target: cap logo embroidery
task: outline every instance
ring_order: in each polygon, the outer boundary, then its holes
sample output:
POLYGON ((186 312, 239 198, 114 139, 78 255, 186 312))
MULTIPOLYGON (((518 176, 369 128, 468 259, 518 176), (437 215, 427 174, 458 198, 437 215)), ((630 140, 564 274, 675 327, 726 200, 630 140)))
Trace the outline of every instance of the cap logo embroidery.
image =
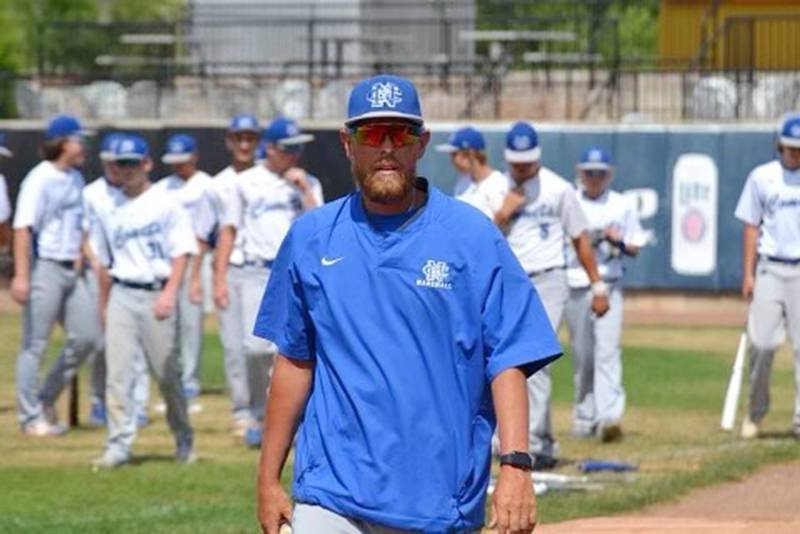
POLYGON ((602 153, 598 150, 591 150, 589 154, 589 158, 587 158, 591 161, 596 162, 602 161, 602 153))
POLYGON ((800 124, 797 124, 790 128, 790 132, 789 132, 791 137, 800 138, 800 124))
POLYGON ((520 151, 529 149, 531 145, 531 141, 528 136, 523 135, 515 136, 512 142, 513 145, 516 150, 520 151))
POLYGON ((402 101, 402 92, 398 86, 391 82, 379 83, 372 84, 372 86, 366 98, 370 103, 372 108, 381 108, 385 107, 394 108, 402 101))
POLYGON ((293 123, 289 123, 286 128, 286 134, 291 137, 297 136, 300 132, 298 127, 294 124, 293 123))
POLYGON ((172 143, 169 148, 170 153, 171 152, 182 152, 184 151, 184 147, 182 143, 178 142, 175 143, 172 143))
POLYGON ((119 151, 125 153, 133 152, 135 149, 135 145, 133 141, 132 140, 128 140, 126 139, 120 144, 119 151))

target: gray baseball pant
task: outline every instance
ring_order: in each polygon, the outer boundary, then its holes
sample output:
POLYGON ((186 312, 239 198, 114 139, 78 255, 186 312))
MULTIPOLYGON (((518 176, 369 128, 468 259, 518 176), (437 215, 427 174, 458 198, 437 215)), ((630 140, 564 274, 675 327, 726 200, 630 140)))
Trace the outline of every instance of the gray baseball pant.
POLYGON ((362 520, 344 516, 317 505, 301 503, 296 503, 293 510, 292 523, 292 534, 316 534, 320 533, 339 534, 397 534, 410 533, 414 531, 396 529, 382 526, 362 520))
POLYGON ((96 302, 92 301, 86 286, 85 276, 81 276, 73 269, 51 260, 36 259, 31 273, 29 299, 24 308, 22 347, 17 359, 16 374, 18 421, 24 427, 43 418, 42 405, 52 405, 66 386, 75 375, 80 364, 95 350, 99 335, 99 319, 96 302), (46 351, 52 329, 56 322, 61 322, 65 332, 63 347, 56 362, 52 365, 41 389, 38 386, 38 370, 46 351))
POLYGON ((250 409, 250 397, 247 370, 243 346, 245 337, 250 334, 245 328, 242 301, 243 296, 242 277, 242 267, 230 265, 227 272, 227 280, 229 304, 227 308, 218 310, 219 333, 224 355, 224 365, 227 387, 231 398, 233 415, 234 419, 247 419, 251 418, 250 409))
POLYGON ((263 419, 267 393, 271 377, 273 362, 277 349, 273 343, 256 336, 252 333, 268 280, 271 272, 269 268, 260 266, 244 265, 242 269, 242 305, 245 333, 243 344, 250 396, 249 405, 252 417, 259 420, 263 419))
POLYGON ((193 397, 200 393, 200 368, 203 345, 203 303, 193 304, 189 297, 189 275, 188 271, 179 290, 177 308, 178 332, 180 359, 182 371, 182 387, 187 397, 193 397))
POLYGON ((795 401, 793 423, 794 430, 800 433, 800 265, 790 265, 771 262, 763 258, 758 261, 753 299, 749 311, 747 329, 751 344, 749 410, 750 419, 756 423, 762 420, 769 408, 770 400, 769 390, 771 369, 775 352, 783 341, 787 328, 791 339, 794 358, 795 384, 795 401))
MULTIPOLYGON (((96 351, 91 356, 92 367, 90 377, 90 396, 93 401, 105 405, 106 381, 105 338, 104 333, 101 332, 96 351)), ((137 415, 147 413, 147 408, 149 401, 149 376, 143 351, 139 350, 136 357, 135 366, 136 377, 133 392, 133 398, 135 403, 137 415)), ((99 303, 99 287, 97 273, 90 271, 87 275, 87 286, 93 302, 99 303)))
MULTIPOLYGON (((550 364, 527 379, 529 404, 529 446, 531 454, 557 456, 558 452, 558 445, 553 434, 550 405, 552 387, 550 371, 550 364)), ((531 280, 539 295, 553 329, 557 331, 562 319, 564 310, 569 294, 565 269, 556 269, 531 276, 531 280)))
POLYGON ((592 435, 599 424, 614 424, 620 422, 625 408, 625 394, 622 382, 622 367, 620 343, 623 313, 623 297, 621 283, 609 283, 609 311, 601 317, 596 317, 591 308, 593 297, 591 288, 572 288, 566 308, 566 316, 570 334, 570 345, 572 354, 574 387, 573 432, 580 435, 592 435))
POLYGON ((106 337, 114 342, 109 344, 106 351, 107 369, 107 403, 108 425, 107 452, 120 457, 129 457, 137 431, 135 407, 132 396, 135 379, 135 362, 137 353, 142 349, 148 365, 156 380, 167 407, 166 418, 177 444, 192 440, 193 434, 189 419, 186 400, 182 392, 176 333, 177 321, 175 314, 165 320, 157 320, 152 308, 159 292, 125 287, 115 284, 112 288, 107 311, 106 337))

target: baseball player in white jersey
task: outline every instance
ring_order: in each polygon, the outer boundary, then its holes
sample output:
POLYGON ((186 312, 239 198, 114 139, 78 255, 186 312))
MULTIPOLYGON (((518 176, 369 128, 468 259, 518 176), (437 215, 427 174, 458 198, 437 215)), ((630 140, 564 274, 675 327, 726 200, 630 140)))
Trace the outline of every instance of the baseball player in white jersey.
MULTIPOLYGON (((200 368, 202 352, 203 328, 203 301, 201 275, 202 255, 197 254, 192 258, 180 292, 177 312, 179 327, 180 351, 184 393, 191 403, 190 410, 194 412, 202 409, 201 405, 192 400, 200 394, 200 368)), ((198 156, 195 138, 186 134, 175 134, 168 139, 162 162, 171 166, 174 173, 163 178, 155 184, 155 190, 174 197, 188 212, 193 223, 198 220, 198 213, 206 190, 211 184, 211 177, 206 173, 197 169, 198 156)))
MULTIPOLYGON (((252 418, 259 421, 263 416, 266 392, 268 387, 275 347, 267 341, 252 334, 252 329, 276 254, 292 222, 304 212, 323 204, 322 186, 317 179, 298 167, 304 145, 314 139, 312 135, 302 133, 295 121, 280 117, 269 124, 264 132, 267 155, 264 165, 253 167, 236 177, 237 194, 232 197, 236 224, 236 235, 241 235, 244 263, 241 270, 242 282, 242 310, 245 328, 244 347, 250 390, 250 406, 252 418)), ((260 446, 261 432, 259 425, 247 429, 245 440, 249 446, 260 446)), ((216 276, 217 283, 225 282, 227 275, 226 261, 219 261, 216 276)))
POLYGON ((609 154, 601 147, 590 147, 583 153, 577 166, 580 182, 579 203, 588 221, 589 233, 600 276, 608 287, 610 311, 599 317, 593 312, 591 305, 593 298, 591 283, 573 248, 567 247, 567 280, 570 288, 566 311, 573 365, 574 396, 573 419, 573 434, 584 437, 596 435, 604 442, 614 441, 622 436, 621 421, 625 407, 625 394, 622 382, 622 364, 620 344, 623 314, 622 278, 623 274, 622 256, 636 256, 645 239, 635 208, 623 195, 608 188, 613 171, 609 154))
POLYGON ((769 384, 772 363, 776 349, 783 342, 787 329, 791 339, 794 357, 796 392, 793 422, 793 432, 800 439, 800 115, 787 119, 783 124, 777 144, 779 159, 756 167, 748 176, 734 215, 744 223, 743 270, 742 292, 744 299, 751 299, 747 329, 751 345, 749 410, 741 429, 742 437, 748 439, 759 436, 759 425, 769 409, 769 384))
POLYGON ((81 362, 94 351, 99 337, 97 315, 85 311, 96 309, 86 285, 81 256, 83 207, 81 197, 84 180, 77 168, 85 161, 81 124, 73 117, 64 115, 50 121, 42 148, 44 160, 31 170, 22 182, 14 222, 14 256, 15 274, 11 284, 11 294, 15 301, 24 305, 22 347, 18 357, 16 375, 18 419, 24 433, 34 436, 61 435, 66 429, 57 423, 53 406, 59 394, 74 375, 81 362), (64 346, 40 391, 37 378, 38 369, 46 351, 52 326, 59 321, 65 329, 64 346))
POLYGON ((150 184, 148 174, 152 167, 148 146, 144 139, 136 135, 128 135, 117 144, 115 151, 115 164, 123 184, 113 203, 107 203, 97 212, 89 244, 101 264, 108 268, 111 284, 104 283, 101 288, 101 314, 105 317, 107 338, 114 341, 106 346, 107 375, 108 436, 104 454, 91 463, 97 468, 113 468, 129 462, 136 433, 135 408, 130 392, 135 378, 135 357, 141 346, 167 406, 167 421, 175 439, 177 461, 184 463, 193 461, 193 433, 189 420, 186 400, 182 392, 180 363, 178 359, 176 301, 189 256, 199 251, 188 213, 174 197, 166 195, 150 184))
MULTIPOLYGON (((11 208, 8 193, 6 180, 4 175, 0 172, 0 253, 5 254, 10 243, 10 226, 9 222, 11 214, 11 208)), ((0 162, 3 159, 9 159, 14 156, 12 152, 6 145, 5 134, 0 131, 0 162)))
MULTIPOLYGON (((121 133, 113 132, 104 137, 99 155, 103 169, 103 175, 84 187, 83 192, 84 214, 84 231, 87 238, 91 233, 92 225, 96 220, 96 215, 106 204, 113 203, 119 192, 121 182, 117 167, 113 162, 116 144, 126 136, 121 133)), ((95 426, 106 426, 105 396, 106 376, 105 356, 103 350, 105 344, 102 338, 98 344, 102 349, 93 354, 93 362, 90 380, 90 411, 89 424, 95 426)), ((136 407, 136 418, 138 427, 149 423, 147 408, 149 400, 149 378, 143 353, 139 351, 136 358, 136 374, 135 385, 132 392, 136 407)), ((105 275, 105 271, 91 252, 91 247, 85 247, 84 252, 89 260, 92 271, 87 277, 87 282, 93 301, 99 305, 99 277, 105 275)))
MULTIPOLYGON (((598 315, 603 315, 608 309, 608 288, 599 275, 587 232, 588 223, 577 199, 576 191, 571 184, 549 169, 540 165, 541 150, 535 129, 528 123, 516 122, 507 134, 506 141, 505 158, 509 165, 507 194, 502 206, 495 216, 495 221, 506 234, 510 246, 529 276, 543 303, 554 330, 558 329, 569 294, 566 276, 565 240, 569 239, 590 279, 592 295, 591 309, 598 315)), ((549 366, 528 379, 530 426, 529 447, 535 458, 535 470, 553 468, 557 462, 557 444, 553 434, 550 413, 551 380, 549 366)))
POLYGON ((455 197, 477 208, 491 219, 500 208, 507 192, 507 180, 503 174, 489 165, 485 149, 485 141, 483 135, 477 130, 471 127, 464 127, 454 132, 445 144, 437 145, 436 150, 442 152, 450 153, 452 165, 460 175, 454 189, 455 197))
POLYGON ((236 437, 244 437, 245 431, 255 423, 250 412, 250 399, 243 345, 243 340, 248 333, 250 325, 245 323, 242 308, 242 270, 244 259, 241 243, 241 233, 234 234, 238 223, 231 209, 231 196, 236 194, 236 180, 241 173, 253 167, 255 151, 260 139, 260 130, 257 119, 251 115, 238 115, 232 119, 225 138, 226 146, 231 155, 231 164, 214 177, 210 186, 206 191, 204 201, 196 222, 196 231, 201 242, 214 251, 214 263, 219 262, 222 256, 227 258, 227 272, 225 281, 214 282, 214 300, 218 311, 219 333, 224 355, 224 366, 227 386, 232 402, 233 432, 236 437))

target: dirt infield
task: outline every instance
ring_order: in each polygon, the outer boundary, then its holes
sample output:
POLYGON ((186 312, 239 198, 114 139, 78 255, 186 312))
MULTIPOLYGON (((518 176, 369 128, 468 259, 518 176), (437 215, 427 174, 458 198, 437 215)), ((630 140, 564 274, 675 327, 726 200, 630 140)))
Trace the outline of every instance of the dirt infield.
POLYGON ((787 464, 768 466, 745 480, 694 491, 676 503, 657 505, 631 515, 585 519, 540 526, 535 532, 543 534, 570 534, 574 533, 609 534, 705 534, 710 533, 753 534, 795 534, 800 532, 800 462, 787 464))

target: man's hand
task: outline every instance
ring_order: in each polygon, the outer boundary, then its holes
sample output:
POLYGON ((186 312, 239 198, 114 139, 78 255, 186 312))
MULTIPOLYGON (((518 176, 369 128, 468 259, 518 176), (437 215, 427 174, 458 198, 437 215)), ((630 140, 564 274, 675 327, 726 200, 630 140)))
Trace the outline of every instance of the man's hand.
POLYGON ((292 504, 286 493, 279 482, 264 483, 259 479, 258 488, 258 518, 263 534, 279 534, 279 530, 282 524, 286 523, 290 523, 292 515, 292 504))
POLYGON ((213 297, 215 305, 219 310, 224 310, 228 308, 229 302, 228 288, 227 284, 225 280, 218 280, 220 281, 215 281, 213 291, 213 297))
POLYGON ((600 317, 606 314, 610 308, 609 299, 607 295, 595 295, 592 300, 591 307, 594 314, 598 317, 600 317))
POLYGON ((509 191, 504 200, 500 210, 502 213, 507 214, 509 218, 514 215, 527 201, 522 187, 515 187, 509 191))
POLYGON ((165 289, 160 292, 153 306, 154 316, 159 320, 163 320, 169 318, 174 312, 176 304, 176 295, 171 291, 165 289))
POLYGON ((307 173, 304 169, 297 167, 292 167, 284 172, 283 176, 303 193, 307 192, 309 187, 307 177, 307 173))
POLYGON ((489 528, 495 528, 498 534, 530 533, 534 529, 536 521, 536 501, 533 489, 533 482, 529 471, 508 465, 502 465, 492 500, 492 516, 489 528))
POLYGON ((14 301, 21 305, 25 305, 28 301, 30 290, 30 285, 28 277, 23 275, 17 275, 13 277, 10 288, 11 295, 14 301))
POLYGON ((743 277, 741 291, 742 296, 744 300, 751 300, 753 296, 755 281, 755 277, 751 274, 746 273, 743 277))
POLYGON ((200 276, 195 276, 190 280, 189 295, 189 299, 192 304, 198 305, 202 303, 203 299, 203 293, 202 282, 200 276))
POLYGON ((610 241, 618 243, 623 241, 623 235, 615 225, 610 225, 605 227, 603 231, 603 236, 610 241))

